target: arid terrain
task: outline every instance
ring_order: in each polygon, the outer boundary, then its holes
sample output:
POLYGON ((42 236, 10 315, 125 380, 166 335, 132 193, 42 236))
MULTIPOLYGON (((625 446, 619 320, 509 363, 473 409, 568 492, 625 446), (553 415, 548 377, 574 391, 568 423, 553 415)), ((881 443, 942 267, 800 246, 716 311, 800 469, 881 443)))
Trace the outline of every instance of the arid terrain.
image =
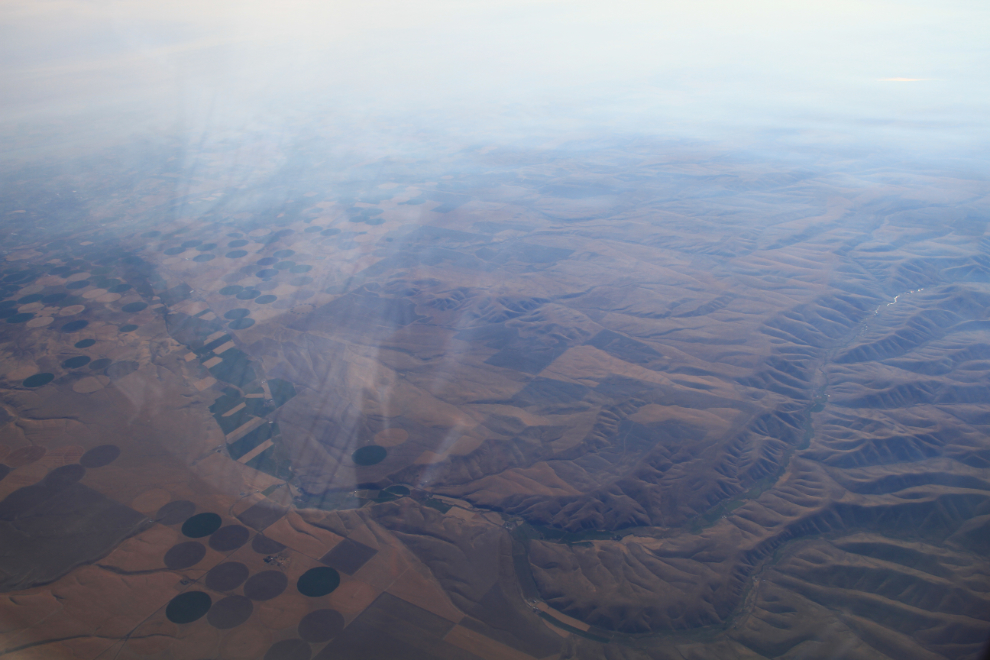
POLYGON ((976 659, 990 631, 990 190, 978 178, 862 163, 783 164, 636 141, 611 145, 463 151, 435 161, 384 159, 320 168, 309 152, 276 168, 251 189, 231 188, 206 170, 181 189, 169 164, 148 172, 126 159, 81 168, 77 177, 14 177, 0 208, 0 401, 0 656, 7 658, 291 660, 369 658, 424 660, 976 659))

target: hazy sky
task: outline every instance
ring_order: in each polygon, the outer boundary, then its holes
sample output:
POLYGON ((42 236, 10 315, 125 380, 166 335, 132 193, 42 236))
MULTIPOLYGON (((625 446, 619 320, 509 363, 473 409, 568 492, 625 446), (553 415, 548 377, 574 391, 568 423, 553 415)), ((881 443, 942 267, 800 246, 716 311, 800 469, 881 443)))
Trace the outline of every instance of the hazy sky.
POLYGON ((936 2, 715 0, 623 2, 501 1, 282 0, 276 1, 174 0, 159 3, 110 0, 9 0, 0 7, 0 79, 4 137, 28 152, 49 137, 71 133, 82 146, 116 135, 168 126, 192 137, 268 133, 274 138, 315 122, 342 122, 407 132, 437 131, 480 142, 559 133, 629 132, 668 137, 701 137, 752 144, 870 145, 885 148, 975 154, 987 145, 986 116, 990 116, 990 5, 984 0, 936 2))

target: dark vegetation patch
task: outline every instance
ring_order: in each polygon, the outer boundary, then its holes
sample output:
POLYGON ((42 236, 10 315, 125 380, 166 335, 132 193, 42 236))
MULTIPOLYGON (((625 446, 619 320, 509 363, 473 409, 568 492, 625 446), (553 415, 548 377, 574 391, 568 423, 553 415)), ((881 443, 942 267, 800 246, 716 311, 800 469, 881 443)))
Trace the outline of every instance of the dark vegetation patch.
POLYGON ((70 333, 79 331, 86 327, 90 323, 85 320, 80 319, 78 320, 72 321, 62 326, 60 329, 61 332, 70 333))
POLYGON ((244 545, 250 537, 250 533, 248 529, 240 525, 228 525, 220 528, 210 536, 209 542, 209 546, 215 550, 222 552, 229 552, 237 549, 244 545))
POLYGON ((121 308, 123 312, 130 313, 137 313, 147 308, 148 304, 144 302, 133 302, 125 305, 121 308))
POLYGON ((379 463, 385 459, 387 455, 387 450, 383 447, 376 445, 366 445, 355 450, 352 455, 352 459, 357 465, 364 466, 370 466, 379 463))
POLYGON ((285 574, 278 571, 271 570, 258 573, 250 577, 244 585, 243 592, 246 597, 252 600, 260 600, 258 601, 270 600, 280 595, 286 588, 288 584, 288 579, 285 574))
POLYGON ((255 380, 257 376, 252 363, 247 354, 235 347, 223 352, 222 361, 209 369, 210 373, 216 378, 242 388, 255 380))
POLYGON ((349 538, 346 538, 320 558, 320 562, 351 576, 376 554, 377 550, 349 538))
POLYGON ((219 529, 222 524, 222 519, 218 514, 211 512, 205 512, 191 516, 183 524, 181 530, 184 535, 191 538, 200 538, 210 535, 219 529))
POLYGON ((247 525, 258 531, 262 531, 287 513, 287 509, 268 502, 259 502, 238 515, 237 518, 247 525))
POLYGON ((41 373, 35 374, 25 379, 22 383, 23 387, 36 388, 45 385, 54 380, 54 374, 45 372, 41 373))
POLYGON ((334 591, 340 585, 340 577, 338 571, 331 567, 327 566, 323 567, 317 567, 307 570, 297 581, 297 590, 302 594, 308 597, 319 597, 324 596, 334 591))
POLYGON ((251 600, 243 596, 237 595, 230 595, 213 604, 207 615, 207 622, 215 628, 223 630, 236 627, 247 621, 253 612, 253 604, 251 600))
POLYGON ((48 473, 40 483, 51 490, 59 491, 79 481, 86 474, 86 469, 82 465, 76 464, 70 464, 55 468, 48 473))
POLYGON ((96 468, 103 467, 110 464, 118 458, 121 452, 118 446, 111 444, 105 444, 93 448, 85 452, 79 460, 79 464, 86 468, 96 468))
POLYGON ((247 580, 249 576, 249 569, 245 564, 238 562, 225 562, 215 566, 208 571, 204 579, 204 583, 209 589, 222 592, 235 589, 247 580))
POLYGON ((286 548, 286 546, 261 534, 257 534, 254 538, 251 545, 253 551, 260 554, 269 555, 277 554, 286 548))
POLYGON ((172 599, 166 607, 166 618, 174 623, 181 624, 191 623, 203 617, 210 609, 212 605, 212 598, 204 592, 198 591, 193 591, 181 594, 172 599))

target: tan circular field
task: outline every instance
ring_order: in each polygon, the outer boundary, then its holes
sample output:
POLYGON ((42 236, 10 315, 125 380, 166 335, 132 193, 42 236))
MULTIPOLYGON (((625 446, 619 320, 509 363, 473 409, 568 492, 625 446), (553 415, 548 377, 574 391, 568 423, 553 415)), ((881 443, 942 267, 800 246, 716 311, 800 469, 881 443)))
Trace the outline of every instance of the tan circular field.
POLYGON ((44 465, 48 469, 53 469, 65 465, 77 463, 85 451, 78 444, 50 449, 48 452, 39 462, 44 465))
POLYGON ((84 394, 94 392, 104 388, 104 384, 96 377, 90 376, 81 379, 75 382, 72 387, 73 391, 84 394))
POLYGON ((9 467, 14 468, 22 467, 33 463, 41 459, 48 452, 45 447, 38 445, 25 446, 12 450, 6 458, 5 462, 9 467))
POLYGON ((408 438, 408 433, 404 430, 400 428, 392 428, 381 431, 374 436, 374 443, 384 447, 393 447, 403 444, 408 438))

